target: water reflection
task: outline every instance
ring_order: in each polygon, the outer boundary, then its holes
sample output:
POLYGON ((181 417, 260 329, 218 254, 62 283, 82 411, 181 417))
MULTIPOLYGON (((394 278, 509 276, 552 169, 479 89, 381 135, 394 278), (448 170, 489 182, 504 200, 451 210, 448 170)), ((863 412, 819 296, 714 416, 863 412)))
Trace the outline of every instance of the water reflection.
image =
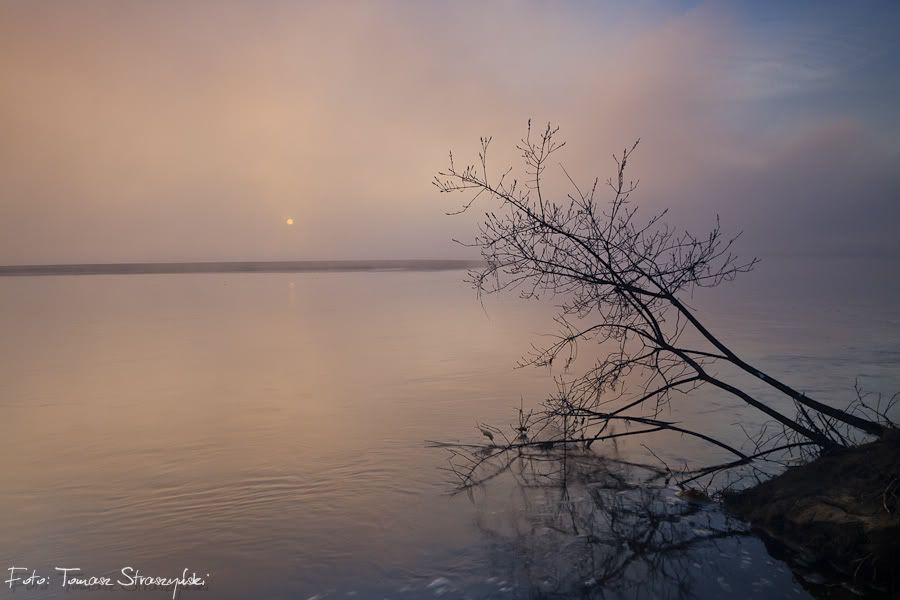
POLYGON ((497 467, 516 482, 512 509, 500 510, 492 499, 496 478, 462 491, 481 509, 476 520, 479 529, 490 542, 489 561, 497 568, 496 591, 520 598, 672 598, 715 597, 741 588, 742 597, 793 598, 805 596, 783 564, 773 561, 743 523, 727 516, 713 503, 680 498, 666 483, 665 474, 649 465, 640 465, 590 452, 551 450, 521 454, 497 467))
MULTIPOLYGON (((658 480, 649 507, 664 510, 653 531, 636 522, 648 499, 612 480, 632 481, 623 465, 579 466, 585 477, 571 483, 559 509, 560 489, 546 478, 521 486, 510 471, 479 490, 470 503, 464 495, 448 496, 443 451, 423 448, 426 439, 485 440, 473 427, 475 420, 507 425, 521 401, 534 406, 555 388, 551 372, 512 369, 520 355, 550 323, 548 307, 498 299, 483 309, 455 272, 152 275, 0 278, 0 455, 6 459, 0 495, 0 570, 13 564, 45 569, 75 562, 88 573, 104 574, 131 563, 147 572, 173 574, 185 567, 211 573, 208 595, 217 599, 337 597, 420 597, 522 598, 574 594, 615 596, 676 593, 681 579, 699 597, 720 598, 725 590, 764 590, 796 598, 790 574, 752 537, 694 541, 684 556, 676 548, 618 563, 639 547, 641 531, 655 548, 692 527, 714 533, 725 525, 712 506, 688 507, 658 480), (597 511, 599 500, 621 511, 597 511)), ((776 373, 793 368, 792 383, 825 386, 836 396, 860 373, 883 379, 879 389, 898 389, 897 303, 855 312, 847 309, 825 336, 821 318, 805 301, 797 311, 773 310, 763 320, 729 306, 746 320, 729 321, 731 342, 752 354, 777 356, 776 373), (793 354, 800 329, 809 360, 789 362, 780 357, 793 354), (792 324, 791 335, 779 337, 776 318, 792 324), (823 374, 820 360, 841 363, 823 374), (882 345, 857 349, 873 338, 882 345)), ((672 418, 703 419, 709 428, 728 427, 742 417, 716 397, 704 397, 686 408, 697 412, 672 418)), ((657 452, 673 465, 690 456, 711 460, 708 449, 674 437, 657 439, 657 452)), ((96 593, 63 595, 57 588, 27 594, 29 599, 96 597, 96 593)), ((637 461, 642 447, 622 444, 620 458, 637 461)), ((560 469, 555 460, 535 461, 531 468, 560 469)))

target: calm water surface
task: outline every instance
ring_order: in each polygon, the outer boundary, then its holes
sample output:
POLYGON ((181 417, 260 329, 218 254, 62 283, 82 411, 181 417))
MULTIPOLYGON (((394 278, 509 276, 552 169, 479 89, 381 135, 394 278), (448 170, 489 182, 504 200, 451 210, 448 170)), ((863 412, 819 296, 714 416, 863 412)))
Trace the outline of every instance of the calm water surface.
MULTIPOLYGON (((483 307, 462 281, 462 271, 170 274, 0 278, 0 455, 4 460, 0 505, 0 567, 21 566, 50 574, 55 566, 78 567, 88 574, 113 574, 128 564, 152 575, 178 576, 184 567, 208 577, 208 590, 188 592, 185 597, 210 598, 469 597, 675 597, 683 590, 708 599, 739 589, 743 598, 807 597, 794 575, 753 536, 714 537, 726 520, 712 507, 688 507, 668 489, 654 490, 652 498, 613 493, 603 500, 663 507, 671 521, 703 538, 688 550, 609 572, 608 555, 628 551, 628 536, 644 523, 618 522, 619 532, 600 544, 567 530, 576 519, 596 519, 594 492, 611 473, 588 473, 561 505, 558 490, 525 490, 501 478, 472 496, 452 495, 444 451, 426 447, 425 440, 477 440, 476 422, 511 423, 515 406, 537 404, 553 386, 551 372, 512 369, 523 350, 550 328, 546 306, 490 299, 483 307)), ((736 349, 809 392, 838 403, 848 398, 855 376, 875 391, 900 391, 900 312, 891 282, 821 300, 830 278, 822 266, 781 268, 723 291, 715 304, 697 299, 711 323, 736 349)), ((709 392, 677 414, 740 437, 734 423, 757 418, 709 392)), ((678 438, 659 438, 656 449, 669 460, 716 458, 708 449, 678 438)), ((19 598, 97 597, 98 591, 62 594, 55 576, 50 588, 15 592, 19 598)), ((105 592, 100 597, 170 598, 171 590, 105 592)), ((625 446, 620 451, 629 458, 641 455, 641 447, 625 446)))

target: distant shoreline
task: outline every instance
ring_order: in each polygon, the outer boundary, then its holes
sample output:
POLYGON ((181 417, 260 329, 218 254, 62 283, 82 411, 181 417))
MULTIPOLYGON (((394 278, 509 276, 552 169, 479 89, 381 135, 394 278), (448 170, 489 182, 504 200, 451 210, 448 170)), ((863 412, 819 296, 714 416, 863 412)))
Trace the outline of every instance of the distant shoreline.
POLYGON ((130 263, 16 265, 0 266, 0 276, 43 276, 76 275, 142 274, 234 273, 283 273, 393 271, 430 271, 459 270, 480 266, 483 262, 476 260, 315 260, 293 261, 238 261, 130 263))

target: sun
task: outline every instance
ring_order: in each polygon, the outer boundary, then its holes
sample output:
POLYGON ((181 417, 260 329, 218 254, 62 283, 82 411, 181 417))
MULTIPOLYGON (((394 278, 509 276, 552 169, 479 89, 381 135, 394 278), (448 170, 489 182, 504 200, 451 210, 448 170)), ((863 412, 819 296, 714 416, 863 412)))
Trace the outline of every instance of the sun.
POLYGON ((286 224, 289 225, 293 225, 294 223, 294 219, 289 217, 289 218, 286 219, 286 224))

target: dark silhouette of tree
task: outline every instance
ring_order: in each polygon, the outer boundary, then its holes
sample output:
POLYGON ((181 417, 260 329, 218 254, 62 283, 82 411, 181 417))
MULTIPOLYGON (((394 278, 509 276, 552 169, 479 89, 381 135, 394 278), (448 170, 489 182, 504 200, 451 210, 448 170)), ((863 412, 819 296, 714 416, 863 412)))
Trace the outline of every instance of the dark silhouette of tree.
MULTIPOLYGON (((510 435, 485 425, 492 435, 490 454, 536 445, 581 444, 588 447, 597 441, 669 430, 701 439, 734 455, 733 462, 706 468, 704 474, 795 451, 813 452, 852 444, 865 435, 881 435, 889 423, 885 413, 862 403, 844 411, 816 400, 745 361, 701 322, 687 302, 697 288, 713 288, 753 268, 758 260, 740 261, 732 251, 736 237, 724 236, 717 217, 713 229, 701 236, 670 226, 663 211, 641 220, 632 198, 638 182, 626 179, 626 168, 639 143, 614 156, 617 172, 602 186, 597 178, 586 188, 579 187, 560 164, 572 188, 564 197, 555 197, 544 187, 544 175, 552 156, 564 146, 550 125, 537 135, 528 124, 528 132, 517 147, 524 162, 524 178, 515 177, 512 168, 495 173, 488 167, 489 138, 482 138, 477 162, 460 168, 451 152, 449 167, 433 179, 440 192, 463 192, 470 196, 457 214, 484 203, 484 219, 470 245, 480 249, 484 266, 470 271, 470 281, 481 295, 516 289, 522 298, 551 297, 560 309, 556 319, 560 329, 549 345, 533 348, 521 364, 547 366, 560 362, 568 369, 577 356, 579 345, 589 341, 600 344, 603 355, 590 369, 568 383, 559 380, 559 391, 545 402, 543 411, 521 414, 519 424, 510 435), (707 432, 696 431, 661 418, 662 409, 674 399, 706 384, 736 397, 778 424, 776 435, 758 434, 751 450, 741 450, 707 432), (794 402, 797 414, 787 414, 752 393, 734 379, 720 375, 723 364, 754 377, 794 402), (599 191, 608 188, 610 198, 601 201, 599 191), (613 428, 614 423, 626 424, 627 430, 613 428)), ((471 464, 480 464, 481 455, 469 453, 471 464)))

